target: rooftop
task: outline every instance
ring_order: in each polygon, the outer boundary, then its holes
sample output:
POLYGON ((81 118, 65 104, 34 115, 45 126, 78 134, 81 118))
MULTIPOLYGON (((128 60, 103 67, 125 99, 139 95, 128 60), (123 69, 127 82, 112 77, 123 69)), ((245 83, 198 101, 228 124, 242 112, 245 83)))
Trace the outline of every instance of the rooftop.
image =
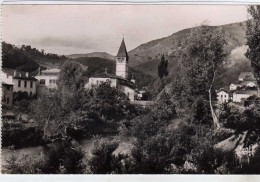
POLYGON ((28 76, 26 76, 26 72, 16 70, 7 68, 2 68, 2 71, 8 75, 9 76, 13 76, 14 79, 18 79, 29 80, 37 80, 37 79, 31 76, 30 75, 28 71, 28 76))
POLYGON ((118 57, 126 57, 128 59, 129 56, 128 55, 125 44, 124 39, 123 39, 120 46, 117 56, 118 57))
POLYGON ((56 68, 52 68, 54 69, 49 69, 41 71, 43 73, 51 73, 58 74, 60 71, 60 69, 56 68))

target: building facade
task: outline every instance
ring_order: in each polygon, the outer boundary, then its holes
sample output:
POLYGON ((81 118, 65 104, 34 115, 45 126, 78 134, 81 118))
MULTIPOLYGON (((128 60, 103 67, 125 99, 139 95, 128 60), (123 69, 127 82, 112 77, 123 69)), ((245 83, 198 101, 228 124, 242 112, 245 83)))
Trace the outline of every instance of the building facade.
POLYGON ((134 101, 137 94, 135 90, 135 79, 129 80, 128 75, 128 57, 129 59, 126 49, 124 39, 123 39, 120 46, 118 53, 116 57, 116 73, 115 75, 107 73, 107 70, 103 73, 89 77, 89 81, 85 86, 86 89, 91 89, 96 87, 101 84, 101 83, 106 82, 110 83, 110 86, 116 88, 126 94, 127 97, 132 101, 134 101))
POLYGON ((39 71, 35 78, 37 79, 37 91, 38 95, 41 95, 50 91, 57 89, 57 84, 58 76, 60 72, 60 69, 54 68, 55 69, 50 69, 42 71, 40 69, 39 71))
POLYGON ((2 105, 11 107, 13 104, 13 84, 11 83, 6 83, 2 81, 2 105))
POLYGON ((22 92, 26 92, 30 98, 36 95, 36 85, 37 79, 33 78, 35 77, 30 76, 28 72, 24 72, 11 69, 3 68, 2 73, 2 81, 13 85, 13 93, 22 92))
POLYGON ((219 103, 225 103, 229 102, 229 98, 230 100, 229 96, 229 92, 223 89, 222 89, 218 91, 217 94, 217 98, 219 103))

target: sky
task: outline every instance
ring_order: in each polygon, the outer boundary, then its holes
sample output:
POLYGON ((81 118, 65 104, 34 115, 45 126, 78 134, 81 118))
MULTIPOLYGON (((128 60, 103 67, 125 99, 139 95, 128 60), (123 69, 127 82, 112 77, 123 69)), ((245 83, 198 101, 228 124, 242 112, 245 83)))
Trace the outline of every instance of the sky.
POLYGON ((246 6, 238 5, 142 5, 4 5, 2 8, 2 40, 15 45, 30 45, 40 50, 43 49, 49 53, 54 53, 62 55, 77 54, 81 54, 93 52, 105 52, 116 55, 123 37, 124 37, 127 49, 129 51, 146 42, 156 39, 168 36, 183 29, 196 26, 206 21, 210 25, 220 25, 244 21, 248 19, 246 6))

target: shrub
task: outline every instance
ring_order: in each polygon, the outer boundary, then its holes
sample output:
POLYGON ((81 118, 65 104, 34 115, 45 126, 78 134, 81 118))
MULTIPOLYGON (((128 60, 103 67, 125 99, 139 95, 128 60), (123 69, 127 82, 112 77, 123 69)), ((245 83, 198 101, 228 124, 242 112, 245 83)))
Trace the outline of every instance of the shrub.
POLYGON ((89 173, 96 174, 120 174, 124 172, 122 170, 123 166, 121 160, 126 157, 123 155, 116 155, 112 153, 117 149, 117 148, 119 144, 116 142, 112 142, 107 139, 99 139, 101 140, 96 140, 94 144, 94 149, 92 150, 92 154, 93 156, 89 159, 88 163, 89 167, 89 173))

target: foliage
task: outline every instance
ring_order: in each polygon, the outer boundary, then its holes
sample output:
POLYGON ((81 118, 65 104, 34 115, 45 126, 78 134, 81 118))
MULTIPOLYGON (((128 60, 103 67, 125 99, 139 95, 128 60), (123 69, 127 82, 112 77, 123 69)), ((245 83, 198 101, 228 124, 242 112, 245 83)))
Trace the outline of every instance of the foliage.
POLYGON ((58 80, 57 81, 57 85, 58 87, 57 92, 59 96, 61 102, 60 103, 62 108, 67 112, 71 111, 72 110, 76 110, 81 107, 82 102, 82 93, 84 93, 84 85, 83 70, 80 64, 76 62, 72 61, 67 61, 62 65, 58 80))
POLYGON ((225 55, 223 49, 225 44, 224 35, 220 32, 206 26, 201 26, 194 29, 187 38, 183 40, 182 44, 182 48, 178 50, 175 54, 180 57, 179 63, 180 65, 180 70, 178 74, 171 84, 172 89, 173 99, 177 102, 175 103, 180 115, 185 116, 190 116, 192 122, 193 121, 203 123, 209 123, 213 115, 211 117, 210 111, 213 109, 210 109, 210 100, 212 95, 215 77, 218 69, 222 67, 225 60, 225 55))
POLYGON ((82 160, 84 156, 84 155, 80 148, 72 144, 71 142, 67 140, 63 140, 53 144, 52 145, 47 155, 47 162, 48 168, 46 168, 44 172, 48 174, 50 173, 53 174, 79 174, 83 173, 84 167, 83 165, 82 167, 82 160))
POLYGON ((168 65, 168 60, 165 59, 164 55, 162 55, 161 60, 158 66, 158 76, 160 79, 164 77, 167 77, 168 75, 168 69, 167 71, 168 65))
POLYGON ((93 156, 89 159, 88 163, 89 167, 89 172, 93 174, 118 174, 122 173, 122 167, 121 160, 125 157, 122 155, 118 155, 118 156, 112 153, 117 149, 119 143, 108 141, 110 140, 106 139, 95 140, 93 151, 92 149, 92 154, 93 156))
POLYGON ((46 168, 46 164, 45 159, 43 155, 36 155, 34 156, 24 155, 20 158, 14 155, 10 155, 12 156, 7 160, 7 164, 1 167, 5 168, 2 171, 3 173, 8 174, 44 174, 44 169, 46 168))
POLYGON ((44 144, 44 142, 42 138, 43 134, 43 131, 39 128, 34 127, 30 126, 31 127, 24 126, 25 124, 20 121, 12 120, 14 121, 6 120, 2 120, 2 146, 5 147, 9 146, 13 146, 16 148, 20 148, 32 146, 37 146, 43 144, 44 144))
POLYGON ((97 89, 92 90, 92 97, 85 105, 86 110, 87 110, 92 113, 97 113, 99 117, 103 118, 107 120, 113 120, 118 121, 124 118, 129 119, 133 118, 134 116, 138 115, 138 111, 135 106, 131 104, 129 100, 125 94, 116 88, 110 86, 110 83, 106 82, 105 82, 101 84, 96 88, 97 89))
POLYGON ((45 58, 53 60, 56 60, 65 59, 65 56, 58 56, 57 54, 45 53, 44 54, 44 50, 39 51, 35 48, 33 48, 29 45, 23 45, 20 47, 4 42, 2 42, 2 50, 3 56, 2 54, 3 67, 5 68, 18 69, 16 70, 31 72, 37 70, 39 67, 38 63, 35 61, 39 58, 45 58))
POLYGON ((44 154, 34 156, 24 155, 20 158, 16 156, 12 155, 7 161, 7 163, 4 167, 5 170, 4 173, 13 174, 82 174, 84 170, 85 166, 82 165, 82 160, 84 156, 81 150, 70 142, 71 141, 60 141, 59 143, 55 143, 55 145, 51 144, 48 150, 47 154, 43 155, 44 154))
POLYGON ((258 81, 259 84, 260 82, 260 53, 259 55, 260 49, 260 36, 259 38, 260 30, 260 6, 249 6, 248 9, 248 13, 251 15, 252 19, 248 20, 246 26, 246 34, 248 49, 246 53, 246 57, 250 60, 255 73, 255 75, 258 81))

